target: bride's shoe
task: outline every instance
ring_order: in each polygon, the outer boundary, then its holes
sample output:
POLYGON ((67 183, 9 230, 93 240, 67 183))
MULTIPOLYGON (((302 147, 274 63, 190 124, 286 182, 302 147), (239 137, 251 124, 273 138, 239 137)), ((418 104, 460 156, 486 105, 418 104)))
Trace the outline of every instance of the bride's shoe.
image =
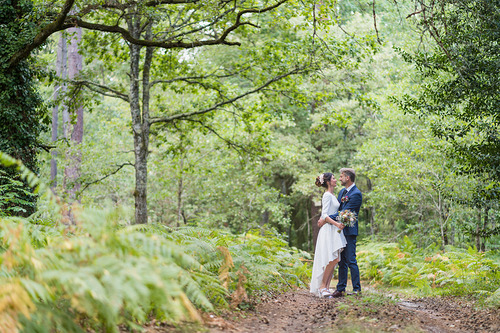
POLYGON ((318 290, 318 295, 321 299, 322 298, 331 296, 331 294, 329 290, 330 289, 324 288, 318 290))

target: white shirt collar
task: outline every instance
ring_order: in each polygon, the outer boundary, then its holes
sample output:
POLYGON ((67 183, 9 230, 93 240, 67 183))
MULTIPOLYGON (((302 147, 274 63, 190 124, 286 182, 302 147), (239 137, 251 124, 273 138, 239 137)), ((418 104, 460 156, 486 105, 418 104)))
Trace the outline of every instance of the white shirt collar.
POLYGON ((346 189, 348 191, 346 193, 350 191, 355 185, 355 183, 354 183, 346 189))

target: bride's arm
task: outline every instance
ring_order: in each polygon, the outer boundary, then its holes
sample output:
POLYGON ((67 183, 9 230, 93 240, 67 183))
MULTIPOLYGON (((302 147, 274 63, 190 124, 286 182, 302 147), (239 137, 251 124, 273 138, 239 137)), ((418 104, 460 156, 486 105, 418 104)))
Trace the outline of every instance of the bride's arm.
POLYGON ((327 213, 330 207, 331 204, 331 200, 327 197, 326 191, 323 195, 322 200, 322 211, 320 219, 318 221, 318 225, 320 228, 325 224, 327 223, 325 219, 328 217, 328 213, 327 213))

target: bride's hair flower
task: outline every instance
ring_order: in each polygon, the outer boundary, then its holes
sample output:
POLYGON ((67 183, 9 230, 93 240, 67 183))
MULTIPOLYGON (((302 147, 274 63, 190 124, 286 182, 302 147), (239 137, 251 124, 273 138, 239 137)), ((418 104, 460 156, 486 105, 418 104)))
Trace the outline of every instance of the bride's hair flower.
POLYGON ((315 185, 319 187, 328 188, 330 180, 332 179, 333 175, 334 174, 330 173, 326 172, 328 173, 323 173, 318 176, 315 180, 315 185))

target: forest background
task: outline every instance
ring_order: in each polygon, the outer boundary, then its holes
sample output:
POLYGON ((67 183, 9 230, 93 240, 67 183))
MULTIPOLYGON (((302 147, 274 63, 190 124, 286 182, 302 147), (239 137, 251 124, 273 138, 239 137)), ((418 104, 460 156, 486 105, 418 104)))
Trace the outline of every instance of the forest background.
POLYGON ((24 172, 20 177, 10 168, 1 168, 0 202, 3 219, 3 279, 23 296, 4 317, 7 326, 47 325, 41 309, 60 309, 51 325, 103 325, 112 330, 118 322, 132 325, 153 310, 172 321, 224 304, 241 305, 265 289, 266 282, 279 289, 308 279, 308 259, 313 251, 322 192, 314 186, 315 177, 324 171, 336 174, 341 167, 354 167, 364 200, 359 216, 360 242, 365 245, 364 277, 431 290, 438 285, 462 294, 471 287, 491 303, 498 304, 499 191, 498 70, 499 3, 482 1, 394 2, 322 1, 232 2, 191 1, 54 3, 6 0, 2 4, 2 102, 0 150, 23 162, 35 175, 4 154, 3 165, 13 165, 24 172), (111 288, 114 282, 102 280, 107 267, 116 267, 111 276, 124 278, 124 270, 138 264, 136 258, 149 257, 141 278, 161 263, 175 266, 191 282, 180 282, 171 271, 156 271, 158 279, 178 286, 154 300, 154 282, 130 278, 130 288, 146 285, 150 296, 134 297, 111 288), (63 314, 66 306, 88 321, 77 323, 63 314), (165 299, 182 304, 178 313, 165 305, 165 299), (37 189, 41 197, 30 193, 39 184, 48 184, 52 190, 37 189), (107 299, 99 299, 96 290, 106 286, 115 292, 103 291, 107 299), (85 257, 91 264, 93 271, 80 270, 85 257), (393 263, 375 254, 385 251, 393 256, 393 263), (89 295, 76 290, 84 282, 89 295), (111 256, 106 264, 100 256, 108 251, 111 256), (125 311, 110 310, 118 301, 125 311), (120 249, 139 249, 133 255, 120 249), (66 271, 67 280, 56 272, 66 271))

